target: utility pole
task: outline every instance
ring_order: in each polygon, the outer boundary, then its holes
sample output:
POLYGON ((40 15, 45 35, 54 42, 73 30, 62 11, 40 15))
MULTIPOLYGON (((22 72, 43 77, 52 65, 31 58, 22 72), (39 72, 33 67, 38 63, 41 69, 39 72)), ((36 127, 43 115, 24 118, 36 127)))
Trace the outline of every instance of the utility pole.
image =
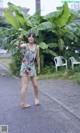
POLYGON ((0 0, 0 16, 3 16, 3 9, 2 11, 3 7, 3 0, 0 0))
POLYGON ((3 6, 3 0, 0 0, 0 8, 4 7, 3 6))
POLYGON ((41 0, 35 0, 36 4, 36 11, 41 11, 41 0))

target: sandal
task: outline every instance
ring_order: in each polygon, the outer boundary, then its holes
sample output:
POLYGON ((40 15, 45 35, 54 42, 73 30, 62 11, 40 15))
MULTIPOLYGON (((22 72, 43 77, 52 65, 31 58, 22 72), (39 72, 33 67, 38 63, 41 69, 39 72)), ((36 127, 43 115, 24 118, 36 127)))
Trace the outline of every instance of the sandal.
POLYGON ((21 104, 21 108, 23 109, 31 107, 30 106, 30 104, 21 104))

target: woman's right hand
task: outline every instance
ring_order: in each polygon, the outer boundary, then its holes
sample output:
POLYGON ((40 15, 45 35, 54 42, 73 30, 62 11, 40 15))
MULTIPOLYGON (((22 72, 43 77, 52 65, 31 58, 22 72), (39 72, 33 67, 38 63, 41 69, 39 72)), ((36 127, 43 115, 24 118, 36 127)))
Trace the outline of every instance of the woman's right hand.
POLYGON ((19 39, 21 42, 23 40, 23 36, 20 36, 19 39))

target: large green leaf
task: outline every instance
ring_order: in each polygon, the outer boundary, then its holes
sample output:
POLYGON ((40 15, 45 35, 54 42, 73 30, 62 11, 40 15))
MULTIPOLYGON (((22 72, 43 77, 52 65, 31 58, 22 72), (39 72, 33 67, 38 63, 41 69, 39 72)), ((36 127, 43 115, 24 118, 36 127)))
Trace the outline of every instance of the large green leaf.
POLYGON ((37 44, 38 44, 44 41, 45 34, 40 34, 40 32, 39 32, 36 40, 37 44))
POLYGON ((12 42, 10 41, 13 40, 15 35, 16 35, 16 30, 15 29, 11 27, 12 28, 3 28, 1 29, 0 27, 0 46, 4 47, 5 49, 5 45, 7 48, 8 43, 12 42))
POLYGON ((74 22, 76 23, 72 22, 74 23, 69 23, 71 24, 67 25, 66 26, 69 31, 72 31, 73 34, 78 28, 79 30, 80 24, 80 23, 74 22))
POLYGON ((16 16, 18 20, 22 27, 25 27, 25 23, 26 25, 24 18, 20 15, 16 14, 16 16))
POLYGON ((26 17, 25 20, 26 25, 30 27, 33 27, 33 25, 31 21, 26 17))
POLYGON ((37 28, 38 27, 33 27, 28 30, 29 33, 34 32, 37 37, 39 33, 39 32, 37 28))
POLYGON ((40 24, 37 26, 38 31, 39 30, 45 30, 52 29, 54 25, 53 23, 49 22, 44 22, 40 24))
POLYGON ((17 30, 21 27, 20 26, 16 18, 12 15, 10 15, 12 14, 7 11, 5 10, 3 11, 7 21, 17 30))
POLYGON ((54 51, 47 49, 44 51, 42 52, 45 53, 49 54, 53 56, 57 56, 57 55, 54 51))
MULTIPOLYGON (((58 32, 58 36, 61 37, 66 33, 70 31, 66 28, 68 27, 64 28, 66 27, 63 27, 59 29, 58 32)), ((57 32, 56 33, 57 35, 57 32)))
POLYGON ((48 47, 52 48, 56 48, 57 47, 57 43, 51 43, 47 44, 48 46, 48 47))
POLYGON ((25 30, 21 28, 19 28, 18 31, 19 31, 21 35, 28 36, 28 31, 25 30))
POLYGON ((50 13, 45 16, 44 15, 44 19, 48 20, 48 21, 52 22, 55 17, 57 12, 52 12, 50 13))
POLYGON ((8 5, 11 11, 16 13, 17 15, 17 13, 20 14, 25 17, 25 14, 20 6, 17 6, 9 2, 8 1, 8 5))
POLYGON ((52 22, 62 14, 62 12, 63 6, 60 11, 58 11, 52 12, 48 14, 45 16, 44 15, 44 19, 48 20, 48 21, 52 22))
POLYGON ((60 28, 64 26, 64 24, 65 26, 70 16, 70 10, 67 3, 65 2, 63 6, 63 10, 61 15, 56 19, 55 18, 54 22, 56 25, 56 26, 60 28))
POLYGON ((69 18, 68 19, 67 24, 71 23, 75 18, 76 16, 75 15, 71 13, 69 18))
POLYGON ((16 32, 15 29, 12 28, 8 29, 10 28, 6 28, 4 29, 3 27, 1 31, 0 29, 0 37, 2 38, 8 36, 10 36, 16 32))
POLYGON ((28 26, 32 27, 33 26, 29 19, 31 17, 29 15, 25 14, 20 6, 17 6, 9 2, 8 3, 10 10, 16 13, 16 16, 18 20, 21 25, 21 26, 25 28, 25 24, 28 26))
POLYGON ((34 13, 33 16, 31 16, 30 20, 33 25, 35 26, 39 24, 42 19, 42 16, 40 16, 40 11, 38 11, 34 13))
POLYGON ((61 29, 62 35, 65 33, 69 32, 70 31, 66 28, 68 27, 62 27, 61 29))
POLYGON ((78 42, 78 37, 73 33, 69 31, 66 35, 67 38, 76 42, 78 42))
POLYGON ((42 49, 47 49, 48 47, 48 45, 46 43, 42 42, 39 44, 39 47, 42 49))

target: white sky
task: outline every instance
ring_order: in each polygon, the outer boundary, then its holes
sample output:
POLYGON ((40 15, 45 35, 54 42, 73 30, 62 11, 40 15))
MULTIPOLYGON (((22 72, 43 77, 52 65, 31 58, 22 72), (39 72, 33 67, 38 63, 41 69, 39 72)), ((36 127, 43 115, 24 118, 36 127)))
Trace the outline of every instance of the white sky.
POLYGON ((41 0, 41 4, 42 14, 44 15, 50 12, 52 12, 56 10, 56 7, 61 5, 61 0, 41 0))
POLYGON ((28 13, 33 14, 34 11, 35 13, 35 5, 34 1, 36 0, 4 0, 3 6, 6 7, 8 2, 10 2, 18 6, 27 7, 25 8, 30 8, 30 12, 28 13))
MULTIPOLYGON (((30 8, 29 14, 32 15, 34 14, 35 10, 35 0, 3 0, 3 6, 6 7, 7 7, 7 3, 10 2, 16 5, 28 8, 30 8)), ((56 6, 59 6, 61 4, 60 0, 41 0, 41 14, 44 15, 55 10, 56 10, 56 6)))
MULTIPOLYGON (((41 15, 45 15, 56 10, 56 6, 57 7, 62 5, 61 0, 41 0, 41 15)), ((7 7, 7 3, 10 2, 18 6, 20 6, 25 7, 30 9, 29 14, 32 15, 35 13, 35 8, 36 10, 35 5, 35 0, 3 0, 3 6, 6 7, 7 7)), ((74 8, 79 8, 80 10, 80 4, 76 4, 78 5, 74 8)), ((70 0, 66 0, 68 1, 70 0)))

